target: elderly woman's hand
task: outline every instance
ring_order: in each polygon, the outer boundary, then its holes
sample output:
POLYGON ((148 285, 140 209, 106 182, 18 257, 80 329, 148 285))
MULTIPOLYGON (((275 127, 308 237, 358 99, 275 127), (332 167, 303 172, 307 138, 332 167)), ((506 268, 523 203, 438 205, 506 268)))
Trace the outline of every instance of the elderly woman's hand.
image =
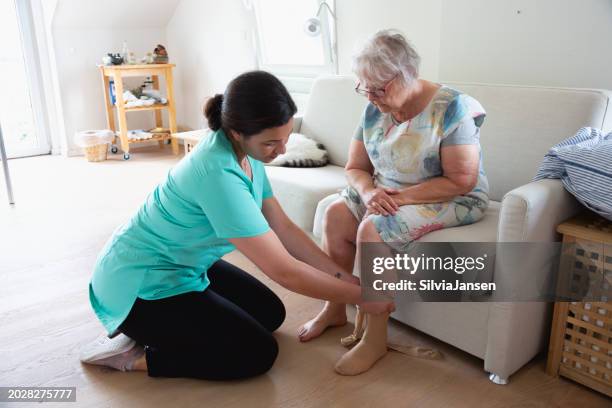
POLYGON ((400 192, 396 189, 381 187, 376 187, 368 191, 363 195, 362 199, 367 209, 367 213, 387 216, 395 214, 399 208, 399 206, 392 196, 396 195, 400 192))

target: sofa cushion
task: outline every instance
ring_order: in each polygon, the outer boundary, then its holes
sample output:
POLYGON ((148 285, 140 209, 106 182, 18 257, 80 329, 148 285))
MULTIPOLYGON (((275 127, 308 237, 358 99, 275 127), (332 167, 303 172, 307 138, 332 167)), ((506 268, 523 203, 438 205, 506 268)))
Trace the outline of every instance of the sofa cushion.
POLYGON ((271 184, 274 195, 288 216, 301 228, 306 231, 312 231, 315 212, 318 202, 325 197, 339 191, 347 184, 343 167, 332 165, 328 165, 324 167, 312 168, 266 167, 266 171, 271 184))
POLYGON ((490 201, 484 217, 479 221, 475 223, 467 225, 449 228, 431 232, 422 237, 417 241, 424 242, 496 242, 497 238, 499 218, 501 203, 494 201, 490 201))
POLYGON ((329 154, 330 163, 339 166, 344 166, 348 158, 349 144, 367 102, 367 99, 354 92, 355 78, 347 76, 325 76, 319 78, 314 82, 302 120, 300 128, 300 132, 316 140, 324 145, 329 154))

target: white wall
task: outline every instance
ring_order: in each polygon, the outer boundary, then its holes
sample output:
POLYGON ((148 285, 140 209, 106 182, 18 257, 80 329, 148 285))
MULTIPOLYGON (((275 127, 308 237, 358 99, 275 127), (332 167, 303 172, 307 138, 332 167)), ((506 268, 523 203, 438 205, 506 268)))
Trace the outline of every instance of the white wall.
POLYGON ((460 81, 551 86, 604 88, 612 89, 612 0, 443 0, 442 10, 440 62, 440 80, 445 81, 460 81))
POLYGON ((612 88, 612 0, 437 0, 431 1, 400 0, 337 0, 339 70, 340 74, 351 74, 351 56, 355 47, 375 31, 385 28, 397 28, 404 32, 422 56, 421 76, 430 80, 498 83, 574 87, 612 88))
MULTIPOLYGON (((336 0, 339 73, 351 74, 351 57, 356 48, 375 31, 386 28, 397 28, 405 33, 422 56, 421 76, 430 80, 480 82, 579 87, 612 88, 612 45, 612 0, 606 0, 403 0, 336 0)), ((107 51, 120 51, 124 39, 138 56, 149 51, 159 42, 167 45, 171 60, 175 65, 175 93, 178 125, 195 128, 203 126, 202 106, 206 97, 223 90, 231 79, 242 72, 256 68, 255 53, 251 33, 253 21, 242 0, 128 0, 56 0, 57 7, 51 27, 62 105, 60 109, 68 142, 76 130, 106 127, 102 89, 96 65, 107 51)), ((130 116, 130 128, 152 126, 152 116, 144 112, 130 116)), ((67 148, 75 152, 74 146, 69 142, 67 148)))
POLYGON ((201 128, 204 123, 202 111, 204 100, 215 93, 222 93, 231 79, 241 73, 256 68, 255 53, 250 35, 251 25, 250 15, 245 9, 241 0, 182 0, 167 25, 166 34, 169 52, 173 61, 177 65, 175 79, 175 96, 177 103, 177 122, 192 128, 201 128))
POLYGON ((369 36, 382 29, 396 28, 402 31, 421 55, 421 76, 431 80, 438 80, 440 37, 440 20, 442 0, 430 0, 426 1, 418 0, 336 0, 337 13, 339 74, 351 74, 351 58, 356 48, 360 46, 369 36))
MULTIPOLYGON (((62 109, 64 136, 63 151, 68 154, 76 154, 81 151, 72 142, 73 134, 78 130, 107 128, 103 92, 100 75, 97 65, 101 63, 102 56, 109 52, 121 52, 123 41, 127 41, 130 51, 135 52, 135 57, 141 57, 147 52, 151 52, 157 43, 166 44, 166 24, 179 0, 165 0, 152 6, 150 1, 142 0, 121 1, 117 0, 58 0, 51 27, 52 41, 55 57, 62 109)), ((153 115, 149 112, 134 112, 128 118, 128 127, 133 128, 148 128, 154 126, 153 115)))
MULTIPOLYGON (((197 128, 203 126, 202 106, 206 97, 224 90, 228 82, 239 73, 256 68, 256 60, 251 31, 253 22, 241 0, 227 0, 222 2, 210 0, 181 0, 168 24, 166 34, 169 52, 177 65, 175 87, 177 103, 177 121, 190 127, 197 128)), ((336 0, 338 36, 339 73, 351 74, 351 57, 355 49, 369 36, 380 29, 395 28, 402 30, 410 39, 422 56, 422 76, 435 80, 438 76, 438 71, 441 0, 436 0, 425 2, 414 0, 336 0)))

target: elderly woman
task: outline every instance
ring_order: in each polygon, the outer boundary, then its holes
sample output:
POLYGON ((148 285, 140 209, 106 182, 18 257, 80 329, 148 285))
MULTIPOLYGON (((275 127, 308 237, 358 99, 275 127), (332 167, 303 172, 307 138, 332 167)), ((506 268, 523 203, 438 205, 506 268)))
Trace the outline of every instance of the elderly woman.
MULTIPOLYGON (((488 204, 488 185, 480 157, 479 130, 485 115, 484 109, 475 99, 452 88, 418 78, 419 56, 402 35, 396 31, 386 30, 375 34, 355 57, 353 69, 359 80, 355 90, 369 100, 350 145, 346 174, 349 185, 327 211, 324 224, 324 248, 334 261, 351 273, 360 242, 385 242, 391 247, 405 249, 412 242, 432 231, 476 222, 482 217, 488 204)), ((386 353, 386 327, 388 314, 367 315, 367 325, 363 339, 337 363, 336 369, 340 374, 355 375, 367 370, 386 353)), ((299 337, 303 342, 319 336, 327 327, 346 324, 346 305, 328 302, 320 313, 300 329, 299 337)))

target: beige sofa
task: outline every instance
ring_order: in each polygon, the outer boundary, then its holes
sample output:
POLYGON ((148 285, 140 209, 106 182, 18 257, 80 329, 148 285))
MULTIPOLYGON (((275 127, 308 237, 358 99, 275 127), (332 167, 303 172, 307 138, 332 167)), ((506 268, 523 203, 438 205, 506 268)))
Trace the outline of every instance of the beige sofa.
MULTIPOLYGON (((552 145, 574 134, 580 127, 589 126, 610 130, 612 126, 611 95, 610 91, 476 84, 446 83, 471 95, 481 102, 488 113, 481 134, 484 165, 489 180, 491 203, 484 219, 476 224, 431 232, 420 241, 457 242, 513 242, 554 241, 559 239, 555 226, 580 210, 579 204, 564 189, 558 180, 531 181, 543 156, 552 145)), ((455 346, 484 360, 484 367, 493 382, 505 384, 510 376, 542 350, 548 339, 550 303, 409 303, 396 296, 397 309, 393 318, 455 346)), ((268 167, 267 171, 276 196, 287 213, 302 228, 320 238, 322 219, 326 208, 337 196, 336 192, 346 185, 343 171, 351 137, 367 100, 353 92, 354 80, 350 77, 335 76, 320 78, 315 82, 304 116, 296 120, 295 129, 323 143, 329 151, 331 164, 323 168, 303 169, 268 167)), ((515 271, 495 270, 495 279, 514 279, 515 271)))

